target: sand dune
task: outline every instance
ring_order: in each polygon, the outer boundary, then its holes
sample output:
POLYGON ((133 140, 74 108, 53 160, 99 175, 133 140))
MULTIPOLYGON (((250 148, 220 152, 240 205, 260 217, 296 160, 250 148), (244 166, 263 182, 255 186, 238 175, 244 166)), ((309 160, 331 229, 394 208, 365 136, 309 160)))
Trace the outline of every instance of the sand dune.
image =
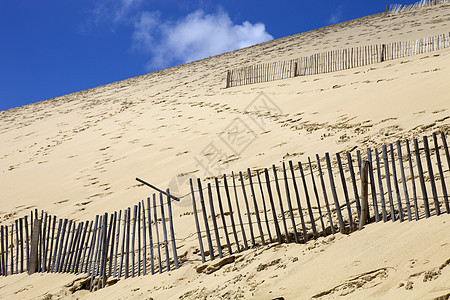
MULTIPOLYGON (((450 67, 450 49, 338 72, 301 77, 225 89, 226 70, 248 65, 289 59, 334 49, 417 39, 450 31, 450 4, 391 15, 379 14, 276 40, 180 66, 6 111, 0 111, 0 187, 1 193, 0 223, 5 226, 36 208, 58 216, 80 221, 91 219, 97 214, 123 209, 149 196, 152 191, 135 181, 136 176, 163 188, 170 187, 175 196, 189 195, 188 177, 193 176, 203 179, 248 169, 260 169, 289 160, 304 161, 318 154, 354 151, 406 139, 417 138, 439 131, 448 134, 450 130, 450 67), (247 127, 247 143, 236 149, 225 141, 236 119, 247 127), (211 160, 211 144, 219 149, 221 155, 211 160), (270 110, 261 106, 261 100, 271 104, 270 110)), ((304 244, 271 245, 252 249, 235 256, 217 271, 211 262, 200 273, 194 224, 192 217, 174 218, 181 253, 186 252, 186 261, 182 268, 169 273, 124 280, 92 294, 77 286, 83 277, 56 274, 12 275, 0 280, 0 298, 57 298, 61 297, 114 298, 194 299, 208 297, 269 299, 279 297, 286 299, 335 298, 344 295, 350 298, 401 298, 430 299, 450 293, 448 260, 450 232, 446 228, 450 218, 446 215, 416 222, 371 224, 362 231, 346 235, 337 234, 304 244)), ((174 206, 174 215, 179 216, 193 212, 189 196, 174 206)), ((445 170, 447 183, 450 170, 445 170)))

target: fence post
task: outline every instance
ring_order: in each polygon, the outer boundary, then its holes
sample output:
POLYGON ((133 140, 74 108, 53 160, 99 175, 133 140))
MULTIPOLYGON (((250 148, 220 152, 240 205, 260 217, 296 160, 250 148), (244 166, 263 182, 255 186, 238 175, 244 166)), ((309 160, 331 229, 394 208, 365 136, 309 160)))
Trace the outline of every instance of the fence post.
POLYGON ((326 161, 329 177, 330 184, 334 201, 336 212, 339 222, 340 231, 341 233, 345 233, 345 226, 343 221, 339 203, 338 200, 336 191, 335 186, 334 179, 332 171, 329 153, 326 153, 326 161))
POLYGON ((192 208, 194 215, 195 222, 195 226, 197 230, 198 243, 200 248, 200 253, 202 256, 202 263, 206 262, 205 261, 205 253, 203 250, 202 234, 200 231, 200 226, 198 222, 197 207, 197 206, 195 203, 195 199, 194 188, 192 182, 192 178, 189 178, 189 183, 191 187, 192 203, 192 208))
POLYGON ((29 264, 28 273, 30 275, 36 272, 38 267, 38 258, 39 238, 39 233, 41 229, 41 219, 35 219, 33 223, 32 238, 31 243, 30 256, 30 260, 29 264))
MULTIPOLYGON (((172 249, 175 267, 175 268, 179 268, 179 264, 177 252, 176 248, 176 244, 174 230, 172 212, 171 202, 170 193, 169 189, 166 190, 167 195, 167 199, 169 218, 169 224, 171 237, 172 245, 172 249)), ((145 248, 145 241, 144 243, 144 250, 145 248)), ((144 218, 144 222, 145 224, 145 220, 144 218)), ((145 236, 145 232, 144 230, 144 234, 145 236)), ((144 256, 144 260, 145 262, 145 258, 144 256)))
POLYGON ((368 218, 368 167, 369 163, 368 161, 364 161, 362 162, 361 171, 361 211, 359 223, 359 229, 360 231, 367 222, 368 218))

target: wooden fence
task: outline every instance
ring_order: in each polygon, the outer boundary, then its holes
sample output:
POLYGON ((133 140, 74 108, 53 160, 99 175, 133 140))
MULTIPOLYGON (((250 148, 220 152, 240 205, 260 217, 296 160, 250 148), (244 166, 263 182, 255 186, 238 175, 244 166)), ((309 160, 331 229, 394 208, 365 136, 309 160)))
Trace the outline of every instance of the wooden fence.
POLYGON ((411 41, 383 44, 336 50, 316 54, 306 57, 271 63, 260 64, 227 71, 226 84, 226 88, 245 85, 255 83, 267 82, 276 80, 308 75, 313 75, 338 71, 406 57, 438 50, 450 47, 450 32, 448 33, 411 41))
POLYGON ((38 210, 32 211, 29 216, 25 216, 17 220, 10 226, 0 226, 1 241, 0 274, 4 276, 26 272, 30 274, 37 272, 48 273, 72 273, 77 274, 84 273, 90 275, 90 290, 105 287, 107 278, 112 276, 116 278, 125 278, 158 273, 179 267, 173 224, 171 202, 170 197, 160 193, 158 202, 157 195, 153 193, 153 204, 148 197, 146 206, 143 200, 133 207, 111 214, 96 215, 95 220, 83 222, 77 222, 66 219, 59 219, 42 211, 38 215, 38 210))
POLYGON ((405 5, 397 4, 387 5, 386 8, 386 12, 389 13, 397 13, 406 12, 423 8, 450 3, 450 0, 423 0, 411 5, 405 5))
POLYGON ((205 261, 208 255, 210 260, 245 250, 249 248, 270 243, 299 243, 337 232, 348 233, 358 229, 363 204, 367 204, 369 222, 410 221, 450 212, 447 188, 450 175, 450 157, 445 135, 440 133, 441 144, 437 134, 432 135, 433 148, 429 146, 429 138, 425 136, 420 147, 418 139, 381 146, 381 149, 367 149, 366 153, 357 152, 356 159, 349 153, 342 155, 337 153, 334 161, 327 152, 321 160, 317 154, 313 163, 310 158, 306 164, 289 162, 279 167, 273 165, 271 169, 241 172, 236 176, 217 178, 203 186, 200 180, 191 183, 191 195, 201 259, 205 261), (364 172, 356 172, 362 169, 360 165, 365 165, 364 172))
MULTIPOLYGON (((230 177, 224 176, 204 184, 199 180, 191 182, 191 193, 181 198, 192 196, 194 222, 199 246, 199 258, 205 263, 207 255, 212 260, 257 246, 272 243, 300 243, 337 232, 348 233, 357 230, 362 218, 371 222, 410 221, 450 212, 447 188, 450 175, 450 157, 445 134, 434 133, 429 142, 429 137, 423 137, 421 145, 417 139, 382 146, 381 149, 367 149, 365 153, 356 152, 356 158, 350 153, 343 154, 337 153, 334 160, 327 152, 322 159, 317 154, 313 162, 309 157, 307 163, 289 161, 281 166, 252 171, 248 169, 230 177)), ((89 274, 89 290, 99 289, 107 286, 107 277, 124 278, 160 273, 179 267, 171 204, 171 196, 168 190, 150 198, 124 210, 110 214, 97 215, 94 220, 81 222, 65 219, 60 219, 45 212, 36 210, 9 225, 0 225, 0 275, 5 276, 25 272, 89 274)))

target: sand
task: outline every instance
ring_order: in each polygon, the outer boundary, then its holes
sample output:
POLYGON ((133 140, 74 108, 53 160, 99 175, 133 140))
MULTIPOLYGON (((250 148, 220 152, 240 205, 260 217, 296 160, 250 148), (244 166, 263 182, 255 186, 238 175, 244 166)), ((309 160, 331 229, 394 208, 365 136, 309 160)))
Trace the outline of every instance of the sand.
MULTIPOLYGON (((304 162, 311 156, 376 147, 404 138, 419 138, 437 131, 449 132, 450 53, 448 49, 339 72, 301 77, 225 89, 226 69, 305 56, 333 49, 409 40, 450 32, 450 4, 393 15, 376 15, 272 41, 199 61, 26 106, 0 112, 0 187, 1 193, 0 224, 7 225, 36 207, 57 216, 82 221, 91 219, 97 214, 126 208, 149 196, 151 191, 134 180, 139 177, 163 188, 169 187, 178 196, 189 195, 188 176, 206 178, 239 171, 269 167, 290 159, 304 162), (248 147, 233 149, 223 139, 236 119, 247 126, 248 147), (247 113, 261 99, 274 104, 271 114, 247 113), (198 162, 208 160, 211 143, 223 151, 223 155, 204 168, 198 162)), ((175 218, 175 227, 181 253, 187 252, 187 262, 178 270, 164 274, 124 280, 93 294, 81 289, 72 294, 69 286, 81 276, 52 274, 16 275, 0 279, 0 298, 90 297, 175 299, 179 298, 224 297, 306 299, 317 295, 333 298, 344 295, 349 298, 432 298, 450 293, 450 285, 444 281, 450 271, 444 266, 448 258, 450 233, 443 224, 450 221, 448 215, 407 223, 371 224, 362 231, 346 235, 338 234, 305 244, 272 245, 249 250, 211 274, 197 273, 196 269, 201 263, 193 252, 197 247, 192 216, 175 218)), ((188 196, 174 206, 174 216, 180 216, 193 210, 188 196)))

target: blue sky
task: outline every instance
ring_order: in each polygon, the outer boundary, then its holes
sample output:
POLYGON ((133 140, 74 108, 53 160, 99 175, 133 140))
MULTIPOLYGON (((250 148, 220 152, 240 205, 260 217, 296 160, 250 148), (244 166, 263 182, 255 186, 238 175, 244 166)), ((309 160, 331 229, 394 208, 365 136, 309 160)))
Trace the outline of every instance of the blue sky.
POLYGON ((253 44, 302 32, 384 11, 386 4, 410 4, 416 1, 401 1, 387 2, 379 0, 365 1, 348 0, 296 1, 226 0, 214 1, 200 0, 196 1, 164 0, 38 0, 1 0, 0 8, 0 111, 52 98, 121 80, 191 61, 233 50, 253 44))

